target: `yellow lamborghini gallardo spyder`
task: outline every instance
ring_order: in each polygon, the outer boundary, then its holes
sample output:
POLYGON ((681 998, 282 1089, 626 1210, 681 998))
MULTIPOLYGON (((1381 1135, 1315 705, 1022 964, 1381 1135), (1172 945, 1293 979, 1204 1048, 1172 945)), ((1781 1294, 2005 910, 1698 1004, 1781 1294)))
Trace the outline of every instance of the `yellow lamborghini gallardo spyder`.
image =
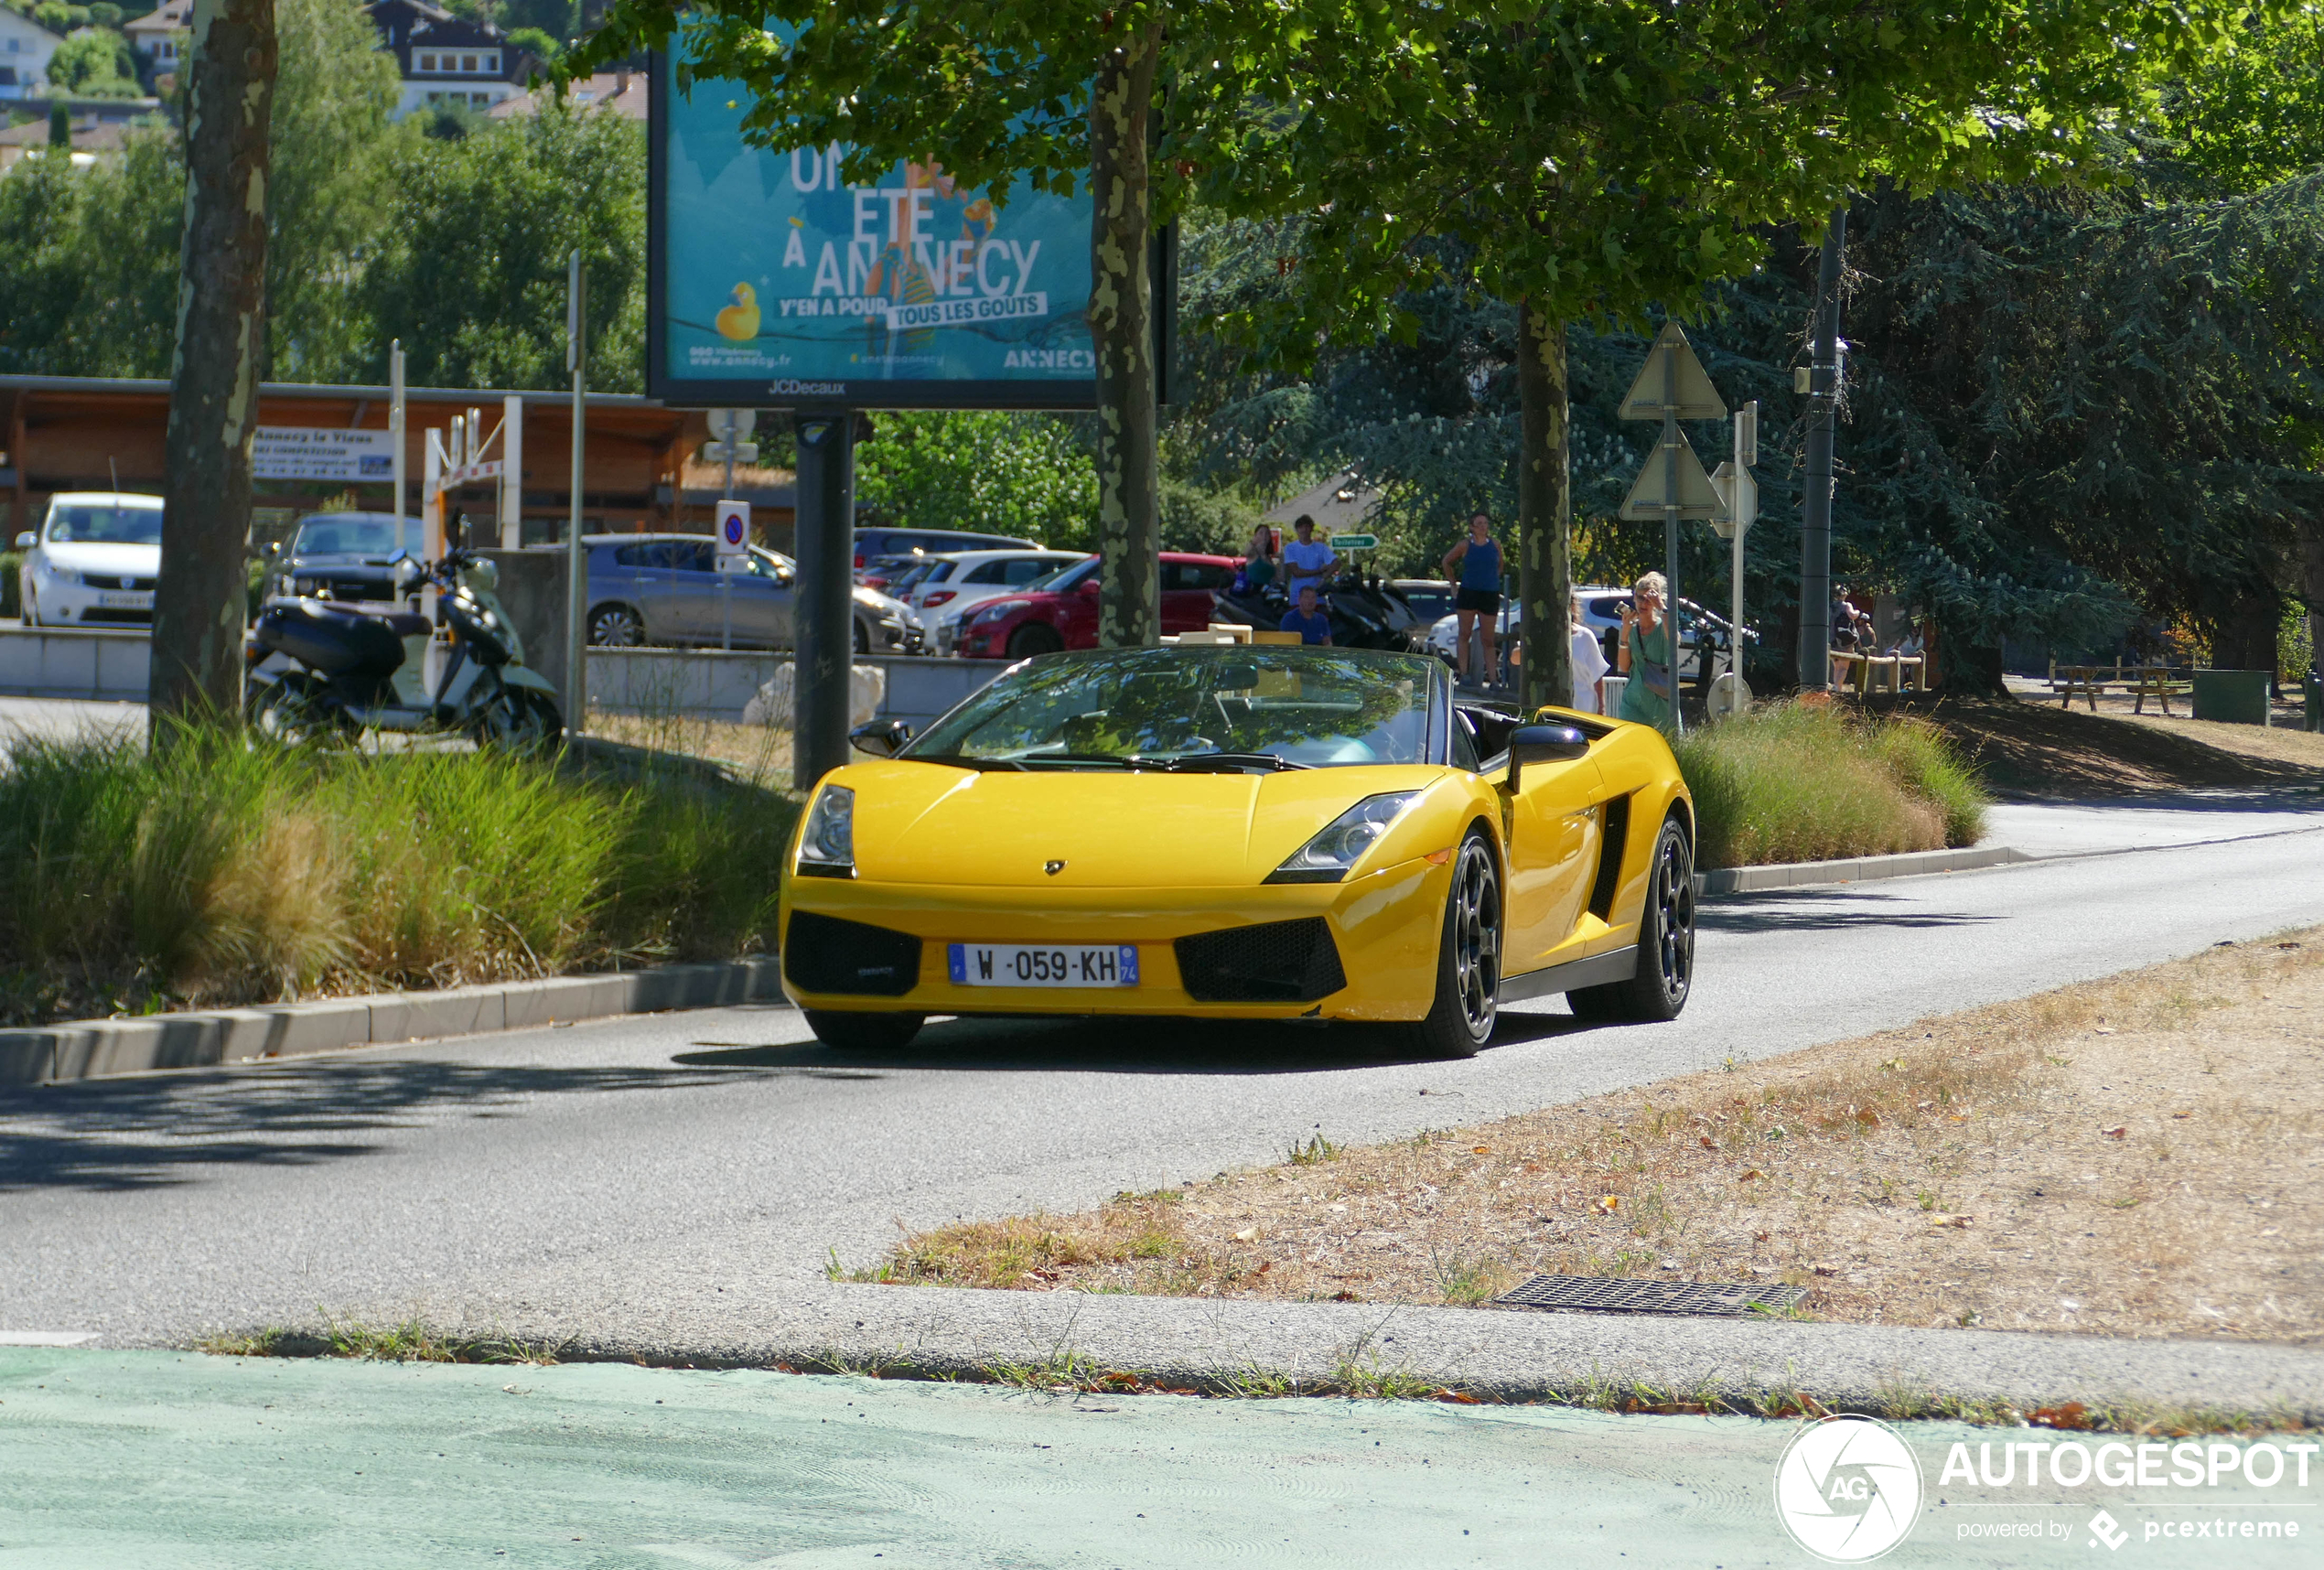
POLYGON ((1448 670, 1426 655, 1319 647, 1229 645, 1058 652, 1016 665, 917 737, 895 721, 858 728, 854 745, 871 757, 824 776, 803 815, 781 904, 782 981, 819 1039, 845 1048, 900 1048, 931 1015, 1127 1015, 1360 1021, 1404 1031, 1411 1050, 1468 1057, 1489 1039, 1499 1005, 1562 992, 1586 1018, 1669 1020, 1684 1005, 1694 966, 1693 808, 1669 747, 1654 729, 1560 710, 1532 722, 1458 701, 1448 670))

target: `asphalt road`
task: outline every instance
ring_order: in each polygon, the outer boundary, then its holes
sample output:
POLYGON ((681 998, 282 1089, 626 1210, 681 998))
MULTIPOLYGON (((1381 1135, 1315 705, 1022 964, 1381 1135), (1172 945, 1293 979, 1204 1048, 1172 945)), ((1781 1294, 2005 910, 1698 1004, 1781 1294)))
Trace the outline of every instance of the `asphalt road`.
POLYGON ((0 1095, 0 1335, 71 1331, 116 1346, 174 1343, 210 1328, 314 1321, 315 1311, 558 1326, 650 1348, 662 1326, 750 1328, 781 1302, 829 1293, 816 1277, 832 1249, 849 1264, 872 1259, 901 1224, 1072 1206, 1267 1159, 1317 1130, 1338 1141, 1391 1138, 1806 1046, 2324 919, 2324 831, 1707 904, 1696 995, 1671 1027, 1581 1029, 1559 1007, 1509 1016, 1490 1050, 1462 1064, 1398 1061, 1334 1030, 957 1021, 934 1026, 904 1055, 855 1059, 812 1045, 796 1014, 778 1006, 694 1012, 222 1070, 36 1089, 0 1095))

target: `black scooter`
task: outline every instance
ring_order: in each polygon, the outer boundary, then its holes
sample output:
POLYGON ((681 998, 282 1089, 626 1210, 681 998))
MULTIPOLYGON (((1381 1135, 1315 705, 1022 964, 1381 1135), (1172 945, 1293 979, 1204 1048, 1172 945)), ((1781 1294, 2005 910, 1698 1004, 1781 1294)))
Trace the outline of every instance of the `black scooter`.
POLYGON ((425 617, 404 611, 286 596, 268 603, 246 639, 246 713, 254 729, 286 742, 358 740, 365 732, 465 736, 478 743, 528 750, 555 743, 565 728, 554 686, 523 663, 522 642, 494 594, 498 567, 470 552, 455 548, 430 568, 405 557, 396 563, 400 594, 433 581, 438 589, 437 610, 450 635, 450 651, 432 694, 423 675, 432 629, 425 617))
MULTIPOLYGON (((1330 622, 1333 645, 1340 647, 1406 651, 1418 646, 1426 630, 1400 595, 1385 587, 1377 576, 1350 572, 1329 583, 1319 596, 1320 604, 1330 622)), ((1288 609, 1288 598, 1278 590, 1236 596, 1230 590, 1214 591, 1213 620, 1272 630, 1278 627, 1288 609)))

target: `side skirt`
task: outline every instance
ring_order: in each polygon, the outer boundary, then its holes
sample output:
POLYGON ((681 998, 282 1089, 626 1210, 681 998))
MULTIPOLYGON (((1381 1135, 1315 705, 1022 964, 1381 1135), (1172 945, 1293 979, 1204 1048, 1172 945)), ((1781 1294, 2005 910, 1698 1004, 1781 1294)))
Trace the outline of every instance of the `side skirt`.
POLYGON ((1498 1002, 1503 1005, 1628 980, 1635 976, 1639 961, 1639 948, 1635 943, 1609 952, 1512 976, 1504 976, 1498 989, 1498 1002))

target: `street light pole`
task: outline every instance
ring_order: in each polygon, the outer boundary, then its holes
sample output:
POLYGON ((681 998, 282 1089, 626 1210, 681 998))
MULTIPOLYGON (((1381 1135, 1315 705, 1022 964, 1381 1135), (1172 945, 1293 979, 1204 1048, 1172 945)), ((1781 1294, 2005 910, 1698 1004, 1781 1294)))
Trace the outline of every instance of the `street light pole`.
POLYGON ((569 514, 566 570, 566 725, 568 736, 580 736, 586 729, 587 693, 586 593, 586 553, 582 539, 585 468, 586 357, 585 296, 586 280, 579 249, 570 253, 568 275, 568 369, 571 374, 571 425, 569 485, 569 514))
POLYGON ((1834 489, 1835 415, 1842 389, 1839 348, 1840 290, 1844 269, 1846 209, 1843 203, 1832 216, 1823 242, 1813 328, 1813 363, 1809 374, 1799 615, 1799 683, 1803 691, 1825 691, 1831 686, 1830 654, 1831 518, 1834 489))

